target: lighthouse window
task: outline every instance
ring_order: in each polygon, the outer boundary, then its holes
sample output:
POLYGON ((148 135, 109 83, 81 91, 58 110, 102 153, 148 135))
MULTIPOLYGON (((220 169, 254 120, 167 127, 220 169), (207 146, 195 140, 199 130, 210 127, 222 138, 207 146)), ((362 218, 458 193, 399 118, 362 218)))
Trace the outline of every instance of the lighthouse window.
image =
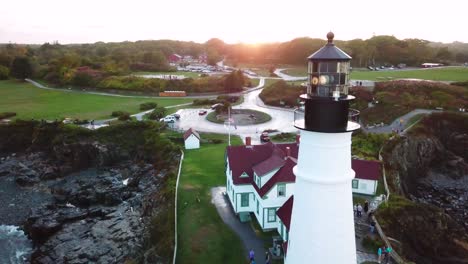
POLYGON ((249 205, 249 194, 247 193, 242 193, 241 196, 241 207, 248 207, 249 205))
POLYGON ((358 189, 359 185, 359 181, 357 180, 352 180, 352 188, 354 189, 358 189))
POLYGON ((268 222, 275 222, 276 220, 276 209, 274 208, 269 208, 268 211, 268 222))
POLYGON ((284 197, 286 194, 286 188, 285 184, 278 184, 278 197, 284 197))

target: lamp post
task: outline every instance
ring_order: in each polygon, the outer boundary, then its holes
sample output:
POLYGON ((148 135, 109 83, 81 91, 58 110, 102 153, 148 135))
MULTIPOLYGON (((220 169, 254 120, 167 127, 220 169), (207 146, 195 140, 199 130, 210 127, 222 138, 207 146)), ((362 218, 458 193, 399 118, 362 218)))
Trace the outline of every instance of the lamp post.
POLYGON ((299 96, 304 103, 304 110, 297 108, 295 115, 294 126, 300 130, 301 138, 297 164, 293 169, 296 179, 286 262, 288 264, 313 263, 325 263, 356 264, 356 252, 351 183, 355 174, 351 167, 351 132, 360 128, 359 124, 349 120, 349 103, 355 97, 348 95, 348 83, 351 57, 333 44, 334 33, 327 33, 328 43, 318 51, 308 57, 308 84, 307 93, 299 96))

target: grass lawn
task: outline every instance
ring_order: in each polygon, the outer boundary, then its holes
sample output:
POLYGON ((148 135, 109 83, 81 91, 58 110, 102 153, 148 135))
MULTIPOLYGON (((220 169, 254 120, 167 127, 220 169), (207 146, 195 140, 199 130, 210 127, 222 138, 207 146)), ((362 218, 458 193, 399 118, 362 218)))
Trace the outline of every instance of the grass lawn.
MULTIPOLYGON (((448 67, 446 68, 442 68, 424 69, 416 70, 372 71, 355 71, 351 72, 351 79, 362 80, 369 80, 380 81, 403 78, 408 78, 429 80, 442 81, 468 81, 468 67, 448 67)), ((293 76, 307 76, 307 67, 295 67, 283 71, 283 73, 293 76)))
POLYGON ((131 74, 136 75, 175 75, 188 77, 193 78, 200 78, 200 74, 202 73, 194 72, 185 72, 181 71, 171 72, 150 72, 144 71, 142 72, 134 72, 131 74))
POLYGON ((271 141, 277 143, 294 142, 295 142, 297 133, 281 133, 276 135, 270 136, 271 141))
POLYGON ((16 118, 25 119, 58 119, 67 117, 83 119, 97 119, 110 118, 111 111, 122 110, 132 113, 140 112, 139 105, 146 102, 155 102, 162 106, 176 105, 193 101, 193 99, 181 98, 159 98, 155 99, 145 98, 127 98, 97 95, 74 92, 58 91, 46 90, 35 87, 28 83, 10 80, 6 81, 0 81, 0 112, 17 112, 16 118))
MULTIPOLYGON (((201 134, 202 142, 200 149, 190 150, 186 150, 179 185, 178 217, 179 235, 179 246, 178 250, 177 263, 228 263, 237 264, 246 262, 245 255, 241 239, 221 220, 215 207, 211 202, 210 188, 225 185, 225 162, 224 158, 227 139, 227 135, 211 134, 201 134), (205 139, 214 140, 223 140, 223 143, 217 144, 203 143, 205 139)), ((239 137, 232 137, 231 141, 233 145, 239 145, 243 143, 239 137)))
POLYGON ((448 67, 446 68, 420 69, 421 70, 406 70, 384 71, 353 71, 351 74, 351 79, 364 80, 381 80, 379 81, 401 78, 409 78, 429 80, 444 81, 468 81, 468 67, 448 67))
POLYGON ((270 79, 266 78, 265 81, 264 87, 267 87, 281 80, 282 79, 270 79))
POLYGON ((282 72, 288 75, 293 76, 300 77, 307 76, 307 67, 305 66, 303 67, 299 67, 289 68, 283 71, 282 72))
POLYGON ((406 122, 405 129, 411 126, 417 122, 425 116, 428 114, 421 113, 423 114, 418 114, 412 117, 406 122))

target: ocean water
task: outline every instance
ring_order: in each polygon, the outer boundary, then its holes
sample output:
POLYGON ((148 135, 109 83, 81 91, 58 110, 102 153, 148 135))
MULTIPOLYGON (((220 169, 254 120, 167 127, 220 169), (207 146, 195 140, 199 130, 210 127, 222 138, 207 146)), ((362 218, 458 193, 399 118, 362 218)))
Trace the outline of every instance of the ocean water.
POLYGON ((32 250, 32 244, 31 242, 20 228, 16 226, 8 225, 0 225, 0 263, 5 264, 21 264, 26 263, 29 258, 30 254, 32 250))

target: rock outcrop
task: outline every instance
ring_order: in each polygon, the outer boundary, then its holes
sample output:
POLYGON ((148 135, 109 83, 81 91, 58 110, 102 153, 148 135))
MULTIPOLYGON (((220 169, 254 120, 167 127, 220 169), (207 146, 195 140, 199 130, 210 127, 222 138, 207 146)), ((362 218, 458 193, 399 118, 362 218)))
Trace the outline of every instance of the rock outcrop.
MULTIPOLYGON (((58 124, 41 124, 39 128, 21 124, 29 129, 13 141, 23 143, 17 146, 10 145, 5 138, 0 139, 0 202, 7 205, 0 207, 0 224, 20 225, 35 245, 30 261, 37 264, 60 263, 124 263, 130 260, 143 261, 147 259, 157 260, 157 263, 168 263, 167 256, 158 255, 159 250, 148 243, 151 228, 156 216, 163 214, 170 208, 172 197, 166 197, 166 181, 173 176, 172 170, 177 167, 176 161, 173 166, 166 160, 177 160, 175 149, 170 145, 165 145, 164 156, 157 144, 142 146, 146 138, 132 138, 139 136, 148 136, 158 143, 158 135, 151 124, 130 124, 129 136, 123 135, 120 142, 106 138, 126 130, 98 132, 94 135, 81 131, 85 135, 71 140, 79 132, 67 131, 58 124), (38 129, 42 130, 33 135, 27 134, 38 129), (55 136, 43 131, 55 131, 55 136), (133 137, 126 142, 125 137, 133 137), (19 152, 7 152, 12 149, 19 152), (152 164, 159 164, 158 168, 152 164)), ((5 127, 0 127, 0 132, 5 134, 5 127)), ((169 236, 159 239, 172 240, 169 236)))
POLYGON ((398 193, 412 201, 406 203, 396 202, 391 214, 385 211, 381 215, 387 232, 393 237, 399 239, 403 242, 405 254, 418 263, 468 263, 468 159, 468 116, 460 115, 443 114, 429 116, 423 120, 419 126, 405 137, 397 139, 389 143, 384 155, 385 164, 387 169, 387 176, 394 193, 398 193))

